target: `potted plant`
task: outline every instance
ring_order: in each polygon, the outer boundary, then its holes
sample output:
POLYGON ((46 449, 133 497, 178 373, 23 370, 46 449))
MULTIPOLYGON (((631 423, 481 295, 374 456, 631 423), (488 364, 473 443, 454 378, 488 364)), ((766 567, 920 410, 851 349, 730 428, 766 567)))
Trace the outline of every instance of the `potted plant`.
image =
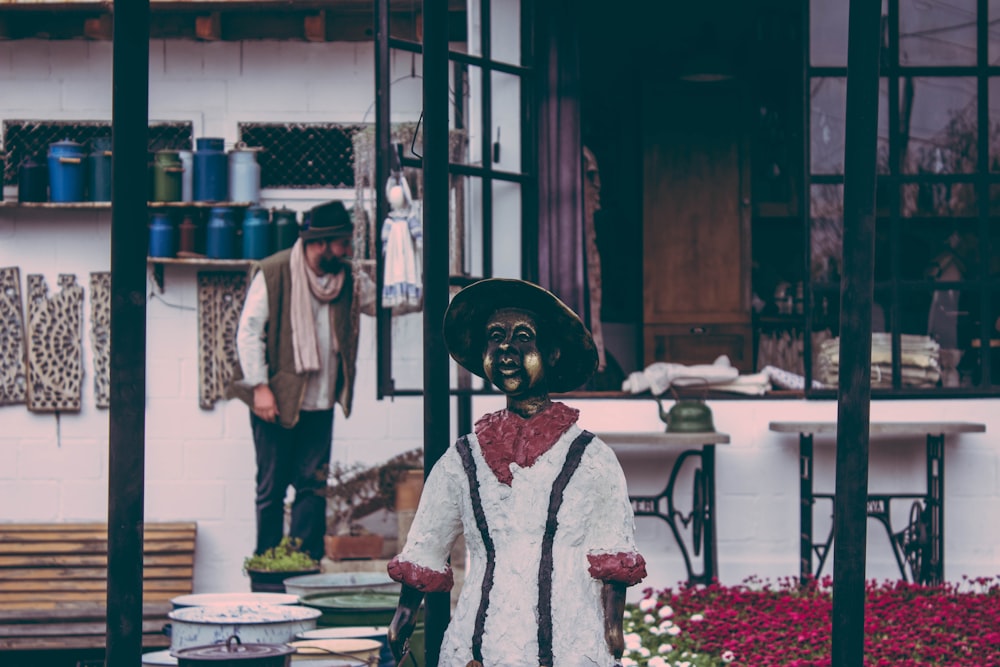
POLYGON ((407 478, 412 478, 413 471, 422 471, 423 453, 421 449, 414 449, 396 456, 381 464, 369 466, 363 464, 345 465, 338 463, 331 467, 328 486, 327 533, 325 537, 326 556, 333 560, 380 558, 385 539, 380 535, 370 533, 359 523, 361 519, 381 510, 396 510, 397 495, 413 495, 404 491, 408 487, 407 478))
POLYGON ((261 554, 257 554, 244 558, 243 571, 249 576, 251 583, 251 591, 285 593, 284 580, 291 577, 320 573, 320 564, 300 549, 302 540, 285 536, 278 545, 267 550, 261 554))

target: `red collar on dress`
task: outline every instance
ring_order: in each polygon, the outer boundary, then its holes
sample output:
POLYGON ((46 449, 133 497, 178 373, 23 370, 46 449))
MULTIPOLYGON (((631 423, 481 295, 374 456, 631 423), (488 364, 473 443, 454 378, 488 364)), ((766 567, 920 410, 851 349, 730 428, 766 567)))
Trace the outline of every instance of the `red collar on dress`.
POLYGON ((499 481, 510 486, 514 477, 510 469, 511 463, 516 463, 521 467, 529 467, 543 454, 548 451, 571 426, 577 422, 580 411, 555 401, 549 407, 527 419, 505 409, 484 416, 476 422, 474 429, 485 460, 499 481))

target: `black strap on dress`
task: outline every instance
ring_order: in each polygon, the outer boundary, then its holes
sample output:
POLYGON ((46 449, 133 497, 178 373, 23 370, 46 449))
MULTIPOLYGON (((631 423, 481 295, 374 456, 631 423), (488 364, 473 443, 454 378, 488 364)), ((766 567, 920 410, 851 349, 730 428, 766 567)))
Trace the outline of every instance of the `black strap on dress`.
POLYGON ((495 564, 495 548, 490 536, 480 494, 476 465, 468 440, 467 436, 462 436, 457 443, 457 449, 461 459, 468 478, 470 494, 474 517, 482 539, 486 553, 486 565, 482 581, 481 596, 479 607, 477 612, 472 640, 472 649, 474 660, 483 663, 482 650, 482 641, 489 604, 489 598, 493 583, 495 564))
POLYGON ((562 503, 565 489, 580 463, 586 447, 595 436, 584 429, 571 443, 562 469, 554 482, 551 490, 545 531, 543 538, 538 576, 538 664, 542 667, 551 667, 553 663, 552 585, 553 567, 553 549, 554 539, 558 526, 558 513, 562 503))

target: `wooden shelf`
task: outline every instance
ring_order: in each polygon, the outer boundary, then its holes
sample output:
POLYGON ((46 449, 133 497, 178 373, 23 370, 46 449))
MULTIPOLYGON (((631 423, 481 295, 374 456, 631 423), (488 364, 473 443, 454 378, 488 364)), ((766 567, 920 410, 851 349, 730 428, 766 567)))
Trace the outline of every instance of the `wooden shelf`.
MULTIPOLYGON (((0 207, 7 208, 30 208, 64 210, 109 210, 112 202, 20 202, 13 200, 0 201, 0 207)), ((146 203, 149 208, 175 208, 180 209, 224 207, 235 208, 245 208, 256 205, 252 202, 169 202, 151 201, 146 203)))
POLYGON ((253 260, 245 259, 219 259, 204 257, 147 257, 147 264, 151 267, 153 279, 160 293, 164 292, 164 267, 168 265, 175 266, 190 266, 204 268, 227 269, 235 271, 246 270, 253 260))
POLYGON ((207 267, 227 267, 240 268, 248 266, 254 260, 246 259, 219 259, 204 257, 147 257, 147 262, 151 264, 170 265, 189 265, 207 267))

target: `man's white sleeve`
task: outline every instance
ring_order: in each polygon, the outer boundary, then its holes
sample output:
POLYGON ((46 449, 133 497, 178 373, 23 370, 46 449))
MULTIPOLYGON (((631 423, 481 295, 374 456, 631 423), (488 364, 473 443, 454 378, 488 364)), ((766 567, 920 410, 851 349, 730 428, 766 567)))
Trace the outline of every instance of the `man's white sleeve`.
POLYGON ((266 283, 262 272, 258 272, 251 281, 240 317, 236 338, 237 353, 244 376, 243 382, 252 387, 268 382, 268 370, 265 353, 266 335, 266 324, 269 317, 269 313, 266 283))

